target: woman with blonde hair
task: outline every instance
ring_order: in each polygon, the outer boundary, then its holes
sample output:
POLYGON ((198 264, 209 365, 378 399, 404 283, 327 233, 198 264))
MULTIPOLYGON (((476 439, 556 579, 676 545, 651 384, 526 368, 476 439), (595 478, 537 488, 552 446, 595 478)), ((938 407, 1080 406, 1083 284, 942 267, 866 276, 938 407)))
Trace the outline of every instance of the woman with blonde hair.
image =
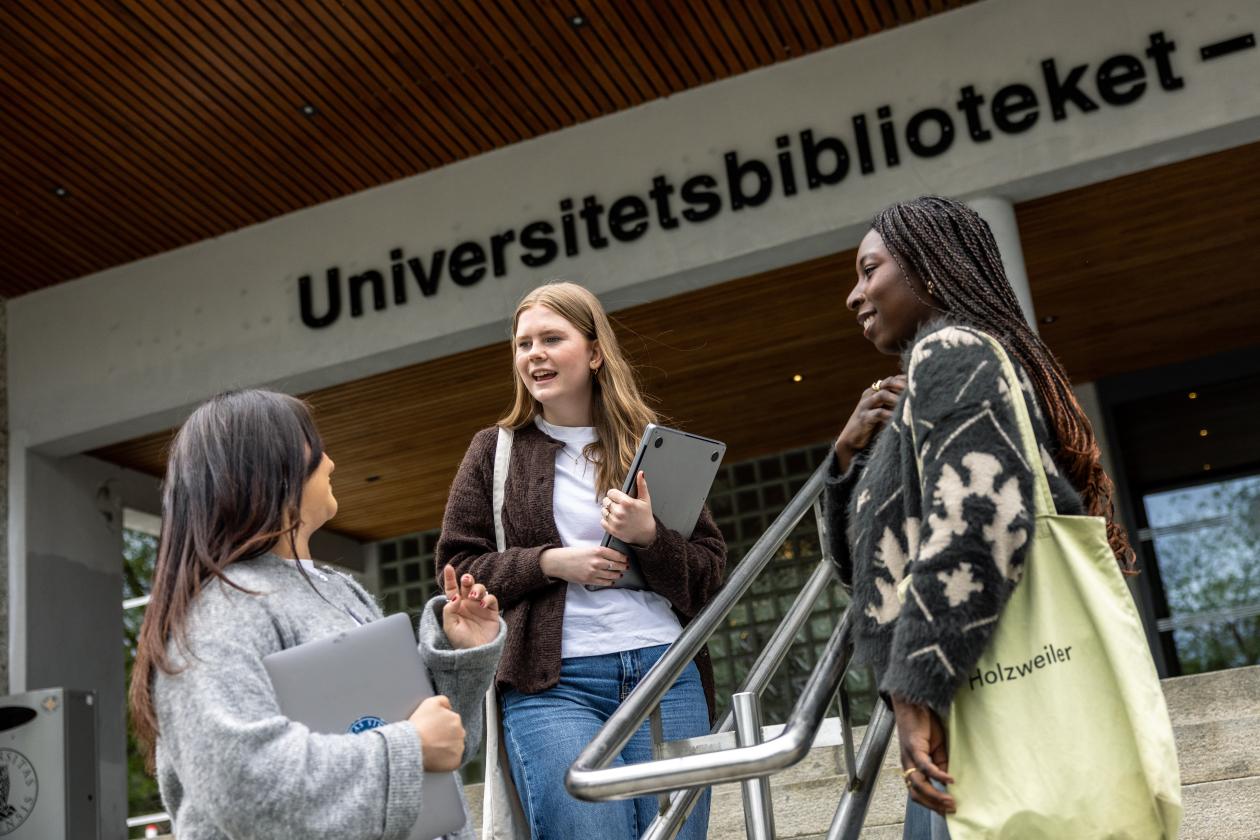
MULTIPOLYGON (((639 837, 658 811, 655 797, 603 803, 580 802, 567 794, 562 783, 566 770, 626 696, 721 585, 725 568, 725 541, 706 510, 690 535, 671 531, 653 516, 649 487, 640 472, 635 498, 620 491, 645 425, 658 419, 640 393, 633 369, 623 355, 606 313, 592 292, 574 283, 556 282, 532 290, 517 306, 512 323, 514 403, 497 425, 476 433, 452 485, 435 559, 439 576, 447 565, 474 576, 499 596, 509 631, 497 678, 508 762, 534 840, 639 837), (606 532, 632 547, 647 590, 610 587, 626 572, 628 557, 600 544, 606 532), (510 451, 500 513, 493 500, 495 460, 510 451)), ((712 667, 706 651, 684 671, 660 705, 667 740, 707 735, 713 710, 712 667)), ((634 763, 652 758, 647 724, 628 743, 619 761, 634 763)), ((679 836, 700 839, 707 833, 708 793, 679 836)))

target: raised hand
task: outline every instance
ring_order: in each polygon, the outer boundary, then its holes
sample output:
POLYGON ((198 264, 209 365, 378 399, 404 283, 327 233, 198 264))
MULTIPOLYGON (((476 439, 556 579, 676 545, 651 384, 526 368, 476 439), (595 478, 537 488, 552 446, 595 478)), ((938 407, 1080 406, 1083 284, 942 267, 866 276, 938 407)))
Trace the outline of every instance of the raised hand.
POLYGON ((443 630, 454 648, 465 649, 490 643, 497 637, 499 630, 499 605, 494 595, 488 593, 483 585, 476 582, 471 574, 464 574, 458 582, 454 567, 448 564, 443 569, 443 585, 447 599, 442 615, 443 630))
POLYGON ((855 408, 836 441, 835 448, 841 472, 847 471, 853 456, 868 446, 871 440, 890 420, 897 400, 906 387, 906 376, 901 374, 877 381, 879 388, 871 387, 864 390, 855 408))

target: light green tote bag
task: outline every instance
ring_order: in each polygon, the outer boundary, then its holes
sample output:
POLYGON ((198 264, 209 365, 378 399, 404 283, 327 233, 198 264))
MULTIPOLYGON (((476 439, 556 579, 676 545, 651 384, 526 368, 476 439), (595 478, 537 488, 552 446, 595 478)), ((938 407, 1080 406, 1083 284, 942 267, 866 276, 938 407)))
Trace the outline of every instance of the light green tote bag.
POLYGON ((951 839, 1086 840, 1090 838, 1176 839, 1181 816, 1179 771, 1172 729, 1161 687, 1134 604, 1106 539, 1102 518, 1057 515, 1018 379, 1009 358, 995 339, 986 336, 1003 361, 1003 372, 1018 416, 1024 458, 1034 467, 1036 526, 1023 577, 1005 608, 986 652, 958 689, 948 720, 949 771, 956 781, 949 789, 958 808, 947 820, 951 839))

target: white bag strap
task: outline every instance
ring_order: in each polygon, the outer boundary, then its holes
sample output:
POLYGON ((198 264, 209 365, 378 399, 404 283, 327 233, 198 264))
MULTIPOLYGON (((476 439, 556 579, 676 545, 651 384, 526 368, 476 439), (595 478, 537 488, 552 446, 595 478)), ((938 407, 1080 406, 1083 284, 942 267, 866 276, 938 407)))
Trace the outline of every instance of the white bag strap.
POLYGON ((506 540, 502 515, 505 497, 505 486, 514 437, 513 430, 499 426, 494 461, 492 500, 497 551, 502 552, 506 549, 506 540))
MULTIPOLYGON (((481 837, 485 840, 529 840, 531 833, 510 775, 496 688, 493 682, 485 697, 486 746, 483 797, 483 819, 481 837)), ((506 551, 506 539, 502 513, 505 497, 506 480, 514 437, 513 430, 498 427, 493 474, 492 501, 497 552, 506 551)))

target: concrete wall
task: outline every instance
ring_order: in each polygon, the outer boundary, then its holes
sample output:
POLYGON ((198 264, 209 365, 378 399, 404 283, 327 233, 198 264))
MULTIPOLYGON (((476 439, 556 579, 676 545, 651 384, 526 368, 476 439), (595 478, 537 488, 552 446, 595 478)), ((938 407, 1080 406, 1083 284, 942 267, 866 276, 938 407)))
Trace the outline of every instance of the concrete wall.
MULTIPOLYGON (((1260 6, 1251 0, 1002 0, 978 4, 651 103, 127 266, 23 296, 10 304, 12 428, 44 452, 70 453, 168 426, 191 404, 225 387, 267 383, 296 391, 320 387, 486 343, 501 336, 512 305, 526 288, 557 274, 581 279, 618 307, 852 246, 873 211, 896 198, 929 191, 964 196, 987 194, 1022 200, 1260 138, 1260 50, 1251 49, 1208 62, 1199 59, 1198 47, 1260 29, 1260 6), (714 175, 724 208, 714 219, 666 229, 652 216, 644 236, 598 249, 587 245, 536 270, 522 264, 520 242, 508 250, 506 274, 458 286, 446 271, 433 296, 423 296, 408 278, 409 301, 373 311, 312 330, 299 319, 299 277, 313 277, 320 301, 326 269, 338 268, 343 278, 373 268, 389 279, 393 248, 431 267, 435 254, 543 219, 558 225, 562 199, 646 197, 657 175, 676 186, 697 174, 714 175), (844 141, 850 158, 847 176, 835 184, 809 188, 800 132, 844 141), (762 205, 731 210, 727 157, 765 160, 775 187, 762 205), (1128 55, 1143 75, 1141 95, 1128 105, 1104 102, 1097 79, 1109 59, 1128 55), (910 124, 934 108, 952 119, 951 144, 939 154, 911 153, 910 124), (1036 121, 1025 130, 998 130, 993 103, 1018 104, 1019 84, 1038 100, 1036 121), (1080 97, 1053 108, 1045 61, 1054 60, 1059 81, 1080 69, 1080 97), (976 141, 960 104, 968 87, 986 98, 976 141), (888 166, 880 133, 882 106, 888 106, 901 160, 888 166), (797 191, 786 196, 775 138, 787 137, 797 191), (854 116, 864 116, 872 147, 870 172, 862 170, 854 116), (1176 45, 1160 68, 1154 34, 1176 45)), ((919 139, 937 145, 937 123, 928 118, 919 139)))
POLYGON ((56 686, 97 691, 101 838, 124 838, 127 813, 127 779, 124 721, 124 660, 122 643, 122 508, 155 509, 157 481, 84 456, 57 459, 30 452, 25 456, 25 480, 20 504, 24 514, 25 563, 14 607, 21 671, 13 674, 18 691, 56 686))

